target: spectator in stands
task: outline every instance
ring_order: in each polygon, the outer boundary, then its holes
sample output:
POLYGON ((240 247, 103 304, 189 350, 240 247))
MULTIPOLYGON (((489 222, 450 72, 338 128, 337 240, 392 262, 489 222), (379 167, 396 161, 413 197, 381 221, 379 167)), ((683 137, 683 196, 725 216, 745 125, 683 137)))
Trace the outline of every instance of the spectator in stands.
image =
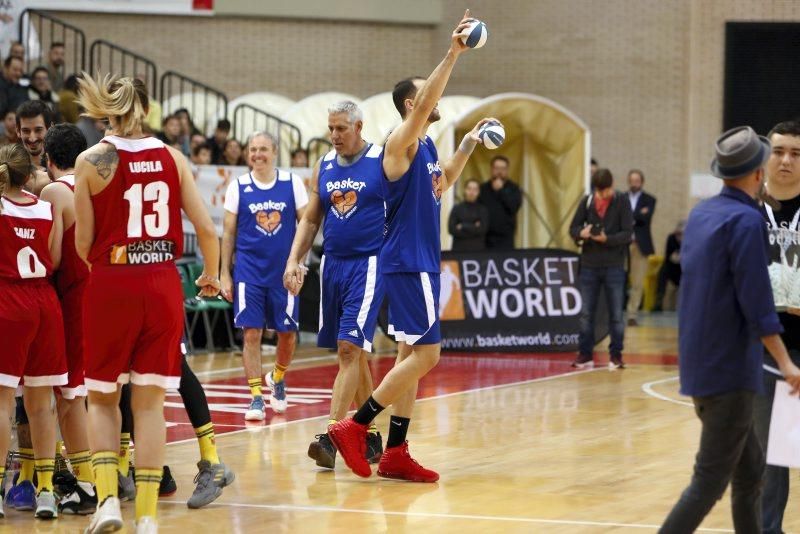
POLYGON ((489 212, 485 206, 477 202, 480 191, 480 182, 473 177, 465 182, 464 201, 454 206, 449 216, 448 229, 453 238, 452 251, 483 251, 486 247, 486 235, 489 224, 489 212))
POLYGON ((174 115, 170 115, 165 117, 162 124, 161 131, 157 137, 166 144, 173 147, 178 150, 185 153, 180 138, 180 121, 178 117, 174 115))
POLYGON ((572 366, 578 368, 589 368, 594 366, 593 354, 595 342, 595 317, 600 291, 604 288, 608 307, 610 338, 610 370, 624 368, 622 356, 625 324, 623 319, 624 307, 624 293, 626 280, 625 263, 628 246, 632 239, 632 227, 633 223, 629 200, 626 195, 613 190, 613 176, 609 170, 600 168, 592 178, 593 191, 580 202, 570 226, 570 235, 581 247, 579 285, 582 297, 582 307, 580 319, 579 352, 572 366))
POLYGON ((58 109, 63 121, 75 124, 78 122, 80 113, 77 102, 78 92, 78 77, 75 75, 71 75, 64 80, 63 87, 58 92, 58 109))
POLYGON ((301 148, 296 148, 291 153, 291 167, 296 168, 309 168, 309 157, 308 153, 305 149, 301 148))
POLYGON ((222 164, 222 155, 231 130, 231 123, 226 119, 220 119, 217 123, 213 136, 207 140, 212 150, 212 162, 215 164, 222 164))
POLYGON ((597 160, 593 158, 591 158, 590 167, 590 177, 594 175, 597 171, 599 167, 597 160))
POLYGON ((182 108, 175 111, 174 115, 178 117, 181 125, 181 135, 186 137, 188 139, 195 135, 201 135, 201 133, 192 120, 189 112, 186 108, 182 108))
POLYGON ((3 125, 5 132, 4 134, 0 135, 0 146, 8 144, 13 144, 21 142, 16 128, 16 112, 10 109, 5 112, 3 119, 3 125))
POLYGON ((488 209, 489 215, 489 227, 486 236, 487 249, 509 250, 514 248, 514 236, 516 228, 516 217, 521 205, 522 198, 520 188, 508 179, 509 171, 509 159, 499 154, 491 160, 491 179, 481 185, 478 201, 488 209))
POLYGON ((3 67, 2 76, 0 76, 0 90, 3 94, 0 98, 5 97, 5 105, 3 109, 11 109, 16 110, 21 104, 29 99, 27 87, 21 86, 20 81, 24 74, 23 70, 24 66, 23 60, 14 56, 9 56, 3 63, 3 67))
POLYGON ((17 41, 13 41, 10 47, 8 57, 17 58, 24 63, 25 57, 25 47, 21 42, 17 41))
POLYGON ((63 42, 53 42, 50 47, 48 58, 47 69, 52 87, 52 90, 57 92, 61 90, 64 84, 65 47, 63 42))
POLYGON ((234 139, 228 139, 225 144, 223 150, 221 164, 224 165, 238 166, 247 165, 243 157, 243 152, 240 143, 234 139))
POLYGON ((196 146, 192 149, 192 154, 190 160, 192 164, 197 165, 209 165, 211 162, 211 148, 207 143, 203 143, 196 146))
MULTIPOLYGON (((193 153, 195 148, 201 145, 207 145, 206 138, 201 134, 196 134, 191 136, 190 141, 190 153, 193 153)), ((210 147, 209 148, 210 151, 210 147)))
POLYGON ((685 220, 681 220, 677 225, 675 231, 668 236, 665 248, 665 256, 664 261, 659 271, 658 280, 658 295, 656 309, 666 311, 676 311, 678 302, 678 290, 680 283, 681 274, 680 255, 680 249, 683 236, 683 232, 686 222, 685 220))
POLYGON ((49 75, 48 69, 41 66, 35 69, 31 74, 31 85, 28 91, 28 96, 29 100, 39 100, 46 104, 54 114, 55 122, 62 122, 59 113, 59 96, 53 92, 49 75))

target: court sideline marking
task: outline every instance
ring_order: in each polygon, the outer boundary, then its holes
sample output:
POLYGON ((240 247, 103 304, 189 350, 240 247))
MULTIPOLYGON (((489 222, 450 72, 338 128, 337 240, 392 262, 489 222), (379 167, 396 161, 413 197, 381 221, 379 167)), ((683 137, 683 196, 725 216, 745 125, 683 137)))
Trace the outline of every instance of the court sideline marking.
MULTIPOLYGON (((576 520, 501 516, 494 516, 463 514, 453 514, 372 510, 318 506, 279 504, 275 505, 263 504, 228 503, 212 503, 208 507, 227 507, 250 508, 281 511, 346 513, 371 515, 413 517, 431 519, 450 519, 531 523, 558 525, 569 525, 584 526, 630 528, 647 529, 652 530, 660 528, 660 525, 576 520)), ((735 532, 730 529, 698 528, 697 532, 735 532)), ((177 504, 185 506, 185 502, 160 500, 159 503, 168 504, 177 504)))
POLYGON ((664 383, 675 381, 679 379, 679 376, 676 376, 662 379, 645 383, 641 386, 642 391, 648 395, 661 400, 680 405, 692 407, 694 405, 690 402, 684 401, 672 398, 662 394, 654 390, 653 386, 664 383))
MULTIPOLYGON (((594 368, 585 370, 571 371, 564 373, 504 384, 483 387, 428 397, 416 400, 416 403, 441 399, 463 394, 479 392, 540 382, 567 377, 572 377, 599 371, 604 371, 604 368, 594 368)), ((330 415, 326 414, 324 415, 316 416, 272 424, 266 424, 263 426, 255 426, 229 432, 216 436, 217 442, 222 437, 234 435, 245 432, 261 432, 268 428, 269 430, 303 422, 323 419, 327 419, 330 415)), ((194 437, 167 443, 167 446, 185 443, 191 443, 196 442, 197 438, 194 437)))

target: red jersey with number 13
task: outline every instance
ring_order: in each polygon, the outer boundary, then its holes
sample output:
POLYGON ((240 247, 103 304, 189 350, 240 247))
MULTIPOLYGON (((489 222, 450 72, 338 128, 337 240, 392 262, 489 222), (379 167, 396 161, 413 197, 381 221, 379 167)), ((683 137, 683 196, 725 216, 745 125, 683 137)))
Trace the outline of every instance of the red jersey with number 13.
POLYGON ((113 178, 105 189, 92 197, 95 223, 95 239, 89 255, 90 263, 102 265, 144 265, 161 264, 173 261, 181 256, 183 243, 181 211, 181 193, 178 169, 171 153, 160 140, 150 137, 135 140, 109 136, 101 141, 114 145, 117 149, 118 165, 113 178))
POLYGON ((20 281, 47 278, 52 272, 52 262, 49 249, 49 238, 53 223, 53 212, 51 204, 32 195, 27 195, 30 203, 19 203, 4 197, 0 200, 2 207, 0 214, 0 249, 0 279, 20 281))

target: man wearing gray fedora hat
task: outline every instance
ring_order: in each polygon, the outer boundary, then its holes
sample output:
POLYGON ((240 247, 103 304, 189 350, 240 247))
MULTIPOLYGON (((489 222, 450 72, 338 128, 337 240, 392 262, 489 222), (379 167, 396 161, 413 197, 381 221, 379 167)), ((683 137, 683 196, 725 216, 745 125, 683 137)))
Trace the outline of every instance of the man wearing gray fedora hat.
POLYGON ((681 393, 692 397, 696 413, 702 424, 700 444, 691 481, 661 527, 663 533, 692 533, 720 498, 730 481, 734 528, 736 532, 760 532, 761 479, 765 463, 763 451, 755 433, 753 419, 755 395, 762 390, 762 344, 772 355, 795 394, 800 390, 800 370, 792 362, 780 337, 782 327, 775 310, 767 267, 768 263, 766 227, 755 200, 764 186, 764 166, 770 154, 770 142, 746 126, 727 131, 717 139, 711 173, 725 181, 720 194, 697 205, 690 214, 682 241, 679 317, 679 360, 681 393))

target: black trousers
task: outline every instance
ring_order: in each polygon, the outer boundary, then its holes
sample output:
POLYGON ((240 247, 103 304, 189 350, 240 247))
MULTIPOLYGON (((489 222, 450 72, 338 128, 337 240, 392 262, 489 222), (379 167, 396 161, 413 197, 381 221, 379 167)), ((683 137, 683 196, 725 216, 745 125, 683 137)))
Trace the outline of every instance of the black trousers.
POLYGON ((732 511, 734 527, 737 533, 761 533, 761 493, 765 459, 763 451, 755 432, 753 423, 755 392, 737 391, 714 396, 693 398, 696 414, 703 424, 699 450, 696 456, 693 476, 689 485, 684 491, 662 526, 659 532, 681 534, 694 532, 723 494, 729 482, 732 486, 732 511))

